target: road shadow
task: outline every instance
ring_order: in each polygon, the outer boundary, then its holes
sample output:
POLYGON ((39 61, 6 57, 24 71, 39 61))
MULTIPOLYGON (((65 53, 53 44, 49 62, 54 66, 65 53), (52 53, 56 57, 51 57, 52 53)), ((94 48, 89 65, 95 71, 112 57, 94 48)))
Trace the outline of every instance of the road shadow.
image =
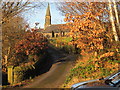
POLYGON ((40 62, 38 62, 35 66, 37 68, 36 71, 35 70, 37 76, 47 72, 49 71, 53 64, 63 62, 68 62, 72 60, 72 61, 76 61, 79 55, 75 54, 68 54, 56 48, 52 47, 49 46, 47 50, 47 52, 44 58, 43 57, 43 62, 38 63, 40 62))
MULTIPOLYGON (((52 47, 48 47, 47 51, 46 49, 46 54, 45 55, 42 59, 42 63, 40 59, 35 65, 34 64, 35 69, 31 71, 26 72, 29 73, 25 75, 25 77, 29 77, 34 78, 37 76, 41 75, 49 71, 50 71, 51 68, 53 64, 67 62, 73 60, 74 62, 77 58, 78 57, 74 55, 75 56, 73 59, 72 55, 73 56, 73 54, 67 54, 62 51, 59 50, 59 49, 52 47)), ((19 86, 14 86, 14 88, 17 87, 22 87, 28 83, 24 83, 26 84, 22 84, 21 86, 17 85, 19 86)))

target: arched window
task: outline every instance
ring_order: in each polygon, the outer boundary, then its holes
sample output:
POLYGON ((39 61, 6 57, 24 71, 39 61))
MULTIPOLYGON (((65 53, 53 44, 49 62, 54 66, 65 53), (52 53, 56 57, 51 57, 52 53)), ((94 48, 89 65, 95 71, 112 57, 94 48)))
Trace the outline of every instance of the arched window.
POLYGON ((57 37, 60 35, 56 34, 56 38, 57 37))
POLYGON ((65 32, 63 32, 62 36, 64 37, 65 36, 65 32))
POLYGON ((52 31, 52 37, 54 37, 54 31, 52 31))

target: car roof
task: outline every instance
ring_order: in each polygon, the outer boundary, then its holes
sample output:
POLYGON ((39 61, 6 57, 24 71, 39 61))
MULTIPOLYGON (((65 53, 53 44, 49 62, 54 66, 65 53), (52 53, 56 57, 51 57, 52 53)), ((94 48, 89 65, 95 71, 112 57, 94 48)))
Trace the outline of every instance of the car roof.
POLYGON ((109 76, 104 79, 111 79, 115 77, 120 74, 120 70, 119 70, 115 72, 109 76))

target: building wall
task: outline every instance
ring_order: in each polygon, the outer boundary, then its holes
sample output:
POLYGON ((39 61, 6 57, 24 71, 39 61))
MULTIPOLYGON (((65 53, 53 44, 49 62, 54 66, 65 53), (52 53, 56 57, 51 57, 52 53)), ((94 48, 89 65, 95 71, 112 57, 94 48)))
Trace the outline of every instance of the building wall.
MULTIPOLYGON (((61 36, 61 33, 59 31, 58 33, 54 33, 54 37, 61 37, 67 36, 68 32, 64 32, 64 36, 61 36)), ((43 35, 48 38, 49 38, 53 37, 52 33, 43 33, 43 35)))
POLYGON ((50 38, 48 37, 52 37, 52 33, 43 33, 44 36, 50 38))
POLYGON ((45 23, 44 28, 45 30, 47 26, 51 25, 51 16, 46 16, 45 19, 45 23))

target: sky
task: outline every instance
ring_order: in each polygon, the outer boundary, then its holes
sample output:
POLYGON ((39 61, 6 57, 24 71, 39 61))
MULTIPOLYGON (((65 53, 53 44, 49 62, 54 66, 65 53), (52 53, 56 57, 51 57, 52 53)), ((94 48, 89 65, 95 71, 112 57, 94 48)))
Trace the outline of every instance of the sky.
MULTIPOLYGON (((31 28, 35 27, 35 24, 36 22, 39 23, 38 27, 43 28, 44 28, 45 19, 46 11, 48 3, 46 2, 45 2, 43 7, 37 8, 38 9, 33 9, 25 13, 24 14, 25 19, 29 24, 31 28)), ((63 16, 57 8, 55 3, 54 2, 52 3, 52 2, 48 4, 50 4, 51 18, 51 24, 64 24, 65 23, 64 20, 65 17, 63 16)))

